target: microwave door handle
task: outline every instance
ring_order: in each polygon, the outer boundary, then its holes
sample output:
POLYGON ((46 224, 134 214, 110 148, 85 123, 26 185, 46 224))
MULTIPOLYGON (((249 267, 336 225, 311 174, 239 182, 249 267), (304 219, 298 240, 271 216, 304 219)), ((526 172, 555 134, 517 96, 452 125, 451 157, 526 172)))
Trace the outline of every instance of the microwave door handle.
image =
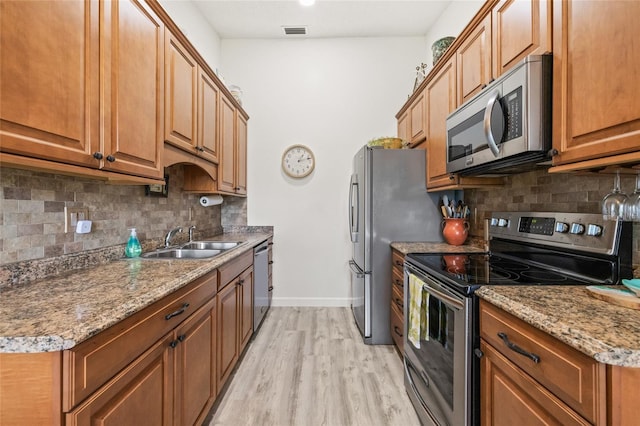
POLYGON ((489 148, 496 158, 499 156, 499 148, 496 140, 501 142, 504 131, 504 116, 501 104, 500 104, 499 99, 500 93, 496 90, 490 97, 487 103, 484 116, 484 132, 489 148))

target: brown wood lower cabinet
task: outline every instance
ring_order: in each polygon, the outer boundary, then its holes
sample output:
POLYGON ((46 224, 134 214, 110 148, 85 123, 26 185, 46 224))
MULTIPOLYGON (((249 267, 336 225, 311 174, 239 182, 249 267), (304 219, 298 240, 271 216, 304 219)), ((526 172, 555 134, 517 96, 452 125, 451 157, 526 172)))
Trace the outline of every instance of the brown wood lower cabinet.
POLYGON ((606 368, 594 359, 570 347, 564 343, 491 304, 481 300, 480 305, 481 363, 481 416, 483 425, 508 426, 518 424, 555 424, 559 425, 582 424, 606 424, 607 403, 606 368))
POLYGON ((218 360, 217 385, 219 392, 230 376, 240 356, 250 339, 253 333, 253 251, 244 254, 220 267, 220 275, 218 299, 218 360))
POLYGON ((391 290, 390 330, 392 338, 400 353, 403 354, 404 312, 403 308, 404 300, 404 287, 403 278, 404 254, 392 248, 392 259, 391 290))
POLYGON ((69 350, 47 353, 22 354, 0 353, 0 425, 101 425, 105 426, 174 425, 201 425, 253 334, 253 250, 239 256, 138 312, 69 350))
POLYGON ((172 425, 173 369, 173 352, 171 345, 173 334, 168 334, 132 363, 120 373, 92 395, 78 407, 66 415, 66 426, 85 425, 99 425, 112 426, 154 424, 152 425, 172 425))
POLYGON ((219 389, 225 384, 231 373, 239 357, 237 341, 238 341, 238 292, 237 279, 236 279, 218 294, 218 325, 219 329, 218 338, 218 362, 217 385, 219 389))

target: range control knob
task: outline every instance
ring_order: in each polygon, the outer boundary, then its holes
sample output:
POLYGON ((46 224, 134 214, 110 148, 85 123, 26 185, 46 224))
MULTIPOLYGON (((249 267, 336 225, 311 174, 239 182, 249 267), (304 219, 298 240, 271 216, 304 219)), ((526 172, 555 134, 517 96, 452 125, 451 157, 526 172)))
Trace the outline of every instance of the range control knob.
POLYGON ((508 220, 503 218, 500 218, 498 221, 498 226, 501 227, 507 227, 508 225, 508 220))
POLYGON ((498 224, 498 219, 492 217, 490 221, 490 226, 497 226, 498 224))
POLYGON ((601 236, 603 231, 603 230, 602 226, 594 224, 589 224, 587 228, 587 235, 590 236, 601 236))
POLYGON ((561 222, 557 222, 555 228, 555 232, 562 233, 567 233, 569 230, 569 225, 566 223, 561 222))
POLYGON ((583 234, 585 231, 585 227, 583 224, 577 223, 573 223, 571 224, 570 233, 573 234, 578 234, 576 235, 583 234))

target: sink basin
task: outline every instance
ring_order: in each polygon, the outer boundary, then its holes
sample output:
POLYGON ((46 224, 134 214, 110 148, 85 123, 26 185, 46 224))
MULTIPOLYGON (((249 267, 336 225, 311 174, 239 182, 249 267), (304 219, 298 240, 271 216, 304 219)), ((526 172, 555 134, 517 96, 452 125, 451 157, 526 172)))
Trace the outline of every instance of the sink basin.
POLYGON ((182 246, 182 249, 205 250, 225 250, 233 248, 237 246, 239 242, 213 241, 195 241, 186 244, 182 246))
POLYGON ((221 253, 223 250, 215 249, 200 249, 178 248, 174 248, 172 249, 163 249, 150 252, 141 255, 142 258, 155 259, 204 259, 213 257, 221 253))

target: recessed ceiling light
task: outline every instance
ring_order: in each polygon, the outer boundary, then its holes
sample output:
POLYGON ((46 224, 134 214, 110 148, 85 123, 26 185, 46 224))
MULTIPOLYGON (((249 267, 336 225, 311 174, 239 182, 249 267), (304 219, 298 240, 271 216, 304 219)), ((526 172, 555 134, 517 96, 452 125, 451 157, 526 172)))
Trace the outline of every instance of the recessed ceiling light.
POLYGON ((299 3, 303 6, 310 6, 314 4, 315 2, 315 0, 299 0, 299 3))

